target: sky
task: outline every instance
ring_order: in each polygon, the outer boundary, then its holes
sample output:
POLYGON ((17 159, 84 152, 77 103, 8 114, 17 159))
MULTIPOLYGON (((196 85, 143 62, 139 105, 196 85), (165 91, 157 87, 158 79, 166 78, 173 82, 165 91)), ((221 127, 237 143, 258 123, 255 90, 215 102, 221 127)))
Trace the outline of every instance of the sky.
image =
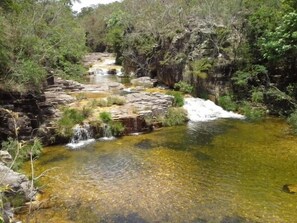
POLYGON ((82 9, 80 8, 87 7, 93 5, 102 4, 106 4, 117 1, 115 0, 80 0, 80 3, 76 2, 74 3, 72 8, 74 12, 75 11, 79 11, 78 12, 82 9))

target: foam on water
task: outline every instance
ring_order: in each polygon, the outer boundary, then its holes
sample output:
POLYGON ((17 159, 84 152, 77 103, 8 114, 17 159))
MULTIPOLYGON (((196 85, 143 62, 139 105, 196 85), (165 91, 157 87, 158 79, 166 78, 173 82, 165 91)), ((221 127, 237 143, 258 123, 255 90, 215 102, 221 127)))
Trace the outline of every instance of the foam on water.
POLYGON ((222 118, 228 118, 243 119, 246 118, 242 115, 231 112, 225 110, 221 107, 217 105, 213 102, 209 100, 205 100, 200 98, 185 98, 185 103, 183 107, 187 110, 189 119, 194 122, 208 121, 217 119, 222 118))
POLYGON ((76 125, 73 129, 73 136, 70 143, 69 142, 66 146, 72 149, 79 149, 84 147, 96 141, 92 137, 92 133, 89 125, 88 124, 84 124, 82 125, 76 125))
POLYGON ((72 142, 67 144, 66 146, 69 147, 69 148, 74 150, 83 148, 84 147, 95 142, 95 139, 86 139, 88 140, 84 140, 73 143, 72 142))

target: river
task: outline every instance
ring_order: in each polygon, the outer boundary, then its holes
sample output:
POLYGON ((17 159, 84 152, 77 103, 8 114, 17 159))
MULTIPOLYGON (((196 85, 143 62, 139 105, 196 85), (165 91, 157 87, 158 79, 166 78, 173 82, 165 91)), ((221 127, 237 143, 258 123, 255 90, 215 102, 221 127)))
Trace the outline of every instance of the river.
MULTIPOLYGON (((245 120, 219 119, 206 122, 190 122, 184 126, 164 128, 149 134, 134 136, 127 136, 111 141, 98 141, 78 150, 67 149, 64 145, 45 148, 41 157, 35 161, 36 176, 44 171, 51 169, 39 182, 44 192, 40 197, 49 203, 48 208, 35 211, 29 218, 29 222, 48 223, 105 223, 109 222, 124 223, 167 222, 201 223, 208 222, 212 223, 267 222, 296 222, 297 216, 296 208, 297 200, 297 195, 286 193, 282 191, 283 184, 297 183, 297 138, 290 134, 288 125, 282 119, 269 118, 258 122, 249 122, 245 120)), ((29 169, 29 163, 23 170, 29 169)))

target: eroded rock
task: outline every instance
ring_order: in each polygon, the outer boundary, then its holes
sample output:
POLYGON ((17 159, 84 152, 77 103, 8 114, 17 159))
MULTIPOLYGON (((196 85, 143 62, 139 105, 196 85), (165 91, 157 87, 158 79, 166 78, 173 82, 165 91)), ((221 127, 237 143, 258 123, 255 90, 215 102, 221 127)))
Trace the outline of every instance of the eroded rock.
POLYGON ((282 189, 284 192, 288 193, 293 194, 297 193, 297 184, 285 184, 282 189))

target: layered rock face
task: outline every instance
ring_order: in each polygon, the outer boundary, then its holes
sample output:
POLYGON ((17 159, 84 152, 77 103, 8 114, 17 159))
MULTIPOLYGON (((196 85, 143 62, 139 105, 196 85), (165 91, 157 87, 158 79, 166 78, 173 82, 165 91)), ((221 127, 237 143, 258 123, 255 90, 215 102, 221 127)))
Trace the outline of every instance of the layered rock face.
POLYGON ((236 32, 228 32, 227 27, 216 25, 211 25, 200 23, 193 21, 189 21, 189 25, 185 30, 170 37, 159 36, 155 38, 156 44, 152 46, 151 53, 144 53, 136 47, 132 46, 124 49, 124 69, 126 73, 133 73, 137 76, 149 76, 156 79, 160 82, 172 88, 176 82, 183 80, 195 86, 196 95, 210 98, 217 97, 221 94, 227 91, 230 86, 230 76, 233 70, 233 64, 235 56, 235 47, 240 37, 236 36, 236 32))
POLYGON ((19 93, 13 92, 6 92, 0 91, 0 124, 1 122, 0 131, 0 141, 5 141, 9 137, 17 138, 20 140, 30 140, 34 131, 38 128, 48 115, 52 115, 51 106, 45 102, 45 98, 44 94, 34 93, 27 93, 23 95, 19 93))

